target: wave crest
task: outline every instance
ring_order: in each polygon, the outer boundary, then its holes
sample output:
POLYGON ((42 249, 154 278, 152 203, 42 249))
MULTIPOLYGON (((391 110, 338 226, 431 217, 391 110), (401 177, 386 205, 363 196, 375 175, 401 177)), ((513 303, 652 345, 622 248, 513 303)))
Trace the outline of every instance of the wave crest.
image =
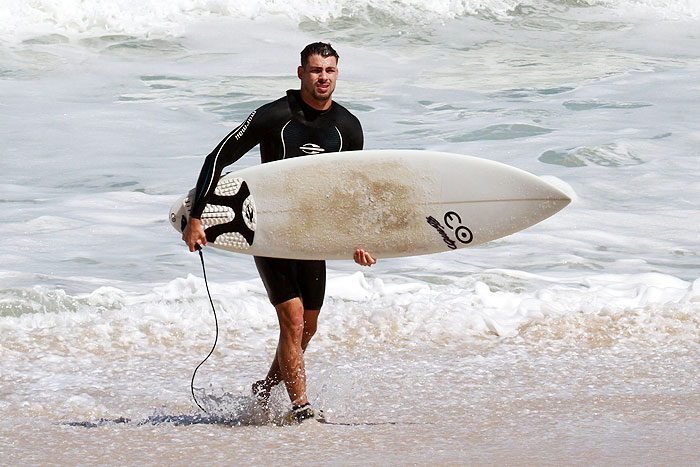
POLYGON ((249 20, 276 20, 296 22, 307 21, 326 22, 340 19, 375 22, 382 24, 401 23, 425 23, 475 15, 498 20, 519 15, 560 13, 571 8, 600 7, 617 11, 622 16, 651 13, 655 17, 669 19, 697 19, 700 15, 700 5, 690 1, 655 0, 405 0, 386 2, 382 0, 241 0, 94 0, 88 2, 77 0, 7 0, 0 5, 0 22, 5 25, 7 37, 22 38, 51 34, 81 35, 86 34, 124 34, 149 37, 174 36, 181 35, 190 24, 216 17, 249 20))

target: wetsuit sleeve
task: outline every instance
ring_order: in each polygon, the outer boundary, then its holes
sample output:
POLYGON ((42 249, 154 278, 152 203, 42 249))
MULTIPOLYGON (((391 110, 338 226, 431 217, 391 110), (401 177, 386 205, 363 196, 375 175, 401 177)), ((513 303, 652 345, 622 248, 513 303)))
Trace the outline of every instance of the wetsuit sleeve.
POLYGON ((347 127, 348 129, 346 137, 347 137, 347 144, 344 150, 348 150, 352 151, 357 150, 362 150, 364 143, 363 131, 359 120, 354 116, 348 113, 349 119, 347 127))
POLYGON ((349 150, 362 150, 364 145, 364 140, 363 131, 360 123, 358 119, 356 129, 352 132, 349 144, 348 143, 349 150))
POLYGON ((195 195, 189 217, 200 218, 204 209, 214 190, 224 168, 240 159, 247 152, 260 142, 268 127, 263 121, 261 109, 252 112, 246 120, 227 135, 206 158, 200 173, 195 190, 195 195))

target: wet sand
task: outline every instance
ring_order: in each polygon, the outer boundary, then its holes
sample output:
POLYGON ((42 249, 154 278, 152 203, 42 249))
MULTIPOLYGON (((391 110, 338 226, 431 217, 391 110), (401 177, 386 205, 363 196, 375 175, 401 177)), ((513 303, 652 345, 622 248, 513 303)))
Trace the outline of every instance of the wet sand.
MULTIPOLYGON (((696 465, 700 460, 700 379, 694 369, 700 354, 696 344, 672 348, 654 348, 626 344, 583 349, 551 341, 546 346, 512 341, 458 348, 414 348, 402 351, 348 349, 344 351, 308 353, 311 401, 325 412, 329 425, 310 421, 298 426, 261 426, 251 415, 253 401, 247 396, 243 375, 236 390, 218 394, 222 409, 216 417, 199 418, 187 396, 187 380, 183 377, 177 404, 168 403, 163 393, 155 400, 123 394, 116 400, 108 394, 118 386, 128 390, 130 381, 112 381, 112 388, 71 387, 54 394, 55 410, 47 403, 4 404, 0 409, 5 422, 0 429, 3 464, 137 464, 144 465, 200 463, 318 465, 430 465, 696 465), (66 410, 65 399, 87 395, 97 400, 101 410, 66 410), (130 423, 98 422, 102 418, 130 417, 130 423), (97 426, 69 426, 74 423, 97 422, 97 426)), ((279 391, 274 395, 275 410, 284 411, 286 397, 279 391)), ((252 373, 259 363, 251 359, 240 368, 252 373)), ((135 372, 130 377, 143 380, 149 376, 135 372)))

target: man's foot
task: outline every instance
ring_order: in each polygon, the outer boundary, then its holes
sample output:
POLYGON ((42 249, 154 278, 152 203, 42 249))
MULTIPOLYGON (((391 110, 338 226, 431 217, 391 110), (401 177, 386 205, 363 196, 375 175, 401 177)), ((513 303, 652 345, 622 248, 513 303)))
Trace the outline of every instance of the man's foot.
POLYGON ((306 420, 315 418, 315 413, 308 402, 302 405, 293 407, 286 415, 284 418, 284 424, 299 424, 306 420))
POLYGON ((269 406, 270 396, 271 391, 267 384, 267 380, 263 379, 256 382, 252 384, 251 391, 253 396, 260 407, 265 410, 269 410, 269 406))

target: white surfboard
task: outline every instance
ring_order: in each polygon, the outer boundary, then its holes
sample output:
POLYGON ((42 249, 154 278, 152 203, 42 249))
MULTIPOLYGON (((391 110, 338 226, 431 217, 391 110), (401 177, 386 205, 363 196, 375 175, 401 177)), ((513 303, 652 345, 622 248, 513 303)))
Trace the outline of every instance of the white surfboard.
MULTIPOLYGON (((257 165, 222 176, 210 201, 201 217, 210 246, 252 255, 301 259, 351 259, 356 248, 363 248, 379 258, 419 255, 451 250, 476 245, 514 233, 546 219, 569 204, 570 198, 556 188, 531 174, 504 164, 480 158, 439 152, 408 150, 366 150, 301 157, 257 165)), ((188 220, 192 191, 173 204, 169 218, 176 230, 182 231, 188 220)))

